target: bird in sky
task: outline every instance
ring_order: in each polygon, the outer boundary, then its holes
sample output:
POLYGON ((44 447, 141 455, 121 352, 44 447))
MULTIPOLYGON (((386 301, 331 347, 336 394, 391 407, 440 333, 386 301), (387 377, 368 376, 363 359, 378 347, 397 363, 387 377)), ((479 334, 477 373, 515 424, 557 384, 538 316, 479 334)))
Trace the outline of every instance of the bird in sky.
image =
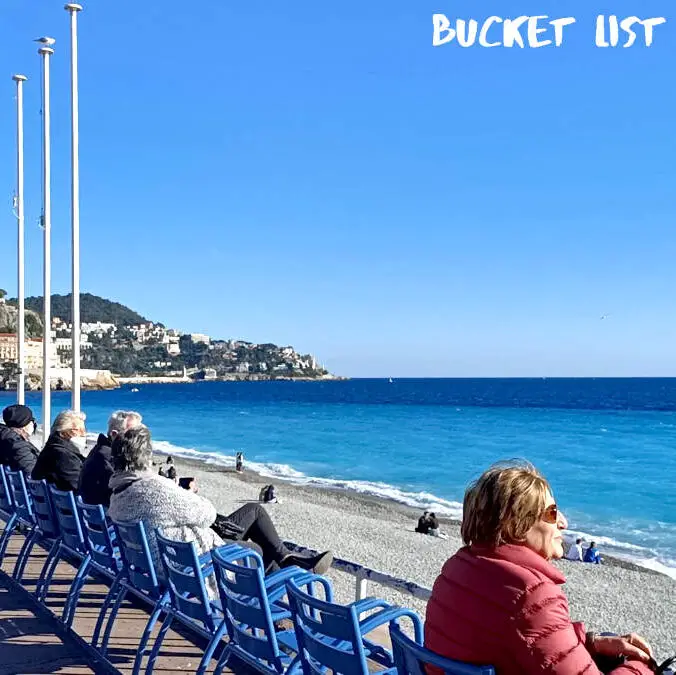
POLYGON ((608 314, 605 314, 600 316, 600 320, 604 320, 610 317, 612 315, 608 314))
POLYGON ((54 45, 56 41, 54 38, 48 37, 43 37, 33 40, 46 46, 50 46, 54 45))

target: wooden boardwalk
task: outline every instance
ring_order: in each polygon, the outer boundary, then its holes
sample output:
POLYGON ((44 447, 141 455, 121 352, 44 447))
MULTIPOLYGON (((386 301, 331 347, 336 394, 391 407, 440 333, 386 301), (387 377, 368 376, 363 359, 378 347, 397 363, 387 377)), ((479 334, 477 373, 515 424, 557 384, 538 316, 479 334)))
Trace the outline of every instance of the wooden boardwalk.
MULTIPOLYGON (((68 631, 50 613, 60 616, 76 568, 67 562, 59 562, 45 603, 49 612, 30 596, 48 553, 37 545, 33 550, 20 588, 11 578, 16 557, 24 540, 23 535, 15 534, 10 541, 1 569, 4 574, 0 574, 0 675, 27 675, 46 673, 61 673, 71 675, 118 673, 130 675, 140 638, 149 617, 148 606, 125 599, 114 624, 107 657, 113 668, 100 659, 97 653, 90 647, 97 618, 108 589, 105 584, 89 577, 82 590, 72 630, 68 631)), ((165 638, 153 672, 162 675, 195 673, 206 645, 196 636, 179 625, 176 630, 170 629, 165 638)), ((386 628, 379 628, 370 635, 371 639, 389 646, 389 637, 386 628)), ((234 669, 225 672, 249 675, 252 671, 241 662, 233 660, 229 665, 234 669)), ((212 660, 208 672, 212 673, 217 661, 212 660)), ((153 636, 160 630, 158 621, 153 636)))

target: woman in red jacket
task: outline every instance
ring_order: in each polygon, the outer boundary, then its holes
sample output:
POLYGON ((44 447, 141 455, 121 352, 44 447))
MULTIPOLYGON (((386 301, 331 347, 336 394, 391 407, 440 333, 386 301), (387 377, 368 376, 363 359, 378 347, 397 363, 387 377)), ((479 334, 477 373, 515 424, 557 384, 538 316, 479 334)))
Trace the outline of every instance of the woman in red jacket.
POLYGON ((466 491, 461 533, 465 546, 446 562, 434 585, 426 616, 425 646, 438 654, 467 663, 493 665, 499 675, 532 675, 546 673, 553 675, 600 675, 596 662, 604 657, 625 662, 612 670, 613 675, 642 675, 653 672, 648 663, 652 658, 651 648, 644 639, 634 634, 611 638, 585 632, 584 624, 572 622, 566 597, 561 588, 566 578, 548 561, 563 557, 562 530, 567 527, 567 521, 556 505, 548 482, 530 464, 511 464, 491 467, 466 491))

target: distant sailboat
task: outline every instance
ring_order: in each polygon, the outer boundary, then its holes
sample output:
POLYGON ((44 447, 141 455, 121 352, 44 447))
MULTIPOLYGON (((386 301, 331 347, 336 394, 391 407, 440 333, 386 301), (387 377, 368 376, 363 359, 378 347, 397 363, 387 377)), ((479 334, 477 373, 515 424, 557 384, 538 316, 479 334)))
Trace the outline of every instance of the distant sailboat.
POLYGON ((389 378, 389 383, 393 383, 393 379, 391 378, 389 378))
POLYGON ((135 393, 139 391, 139 389, 137 388, 132 388, 131 391, 133 393, 135 393))

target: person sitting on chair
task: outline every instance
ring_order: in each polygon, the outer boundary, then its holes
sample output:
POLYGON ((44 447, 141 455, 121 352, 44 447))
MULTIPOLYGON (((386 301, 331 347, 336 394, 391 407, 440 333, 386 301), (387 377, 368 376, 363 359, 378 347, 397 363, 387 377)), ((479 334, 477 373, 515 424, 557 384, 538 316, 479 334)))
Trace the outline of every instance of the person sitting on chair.
POLYGON ((4 424, 0 424, 0 464, 7 466, 10 470, 15 471, 21 470, 29 475, 34 467, 38 457, 38 450, 29 439, 35 432, 37 424, 30 408, 24 405, 16 404, 6 407, 3 411, 3 418, 4 424))

